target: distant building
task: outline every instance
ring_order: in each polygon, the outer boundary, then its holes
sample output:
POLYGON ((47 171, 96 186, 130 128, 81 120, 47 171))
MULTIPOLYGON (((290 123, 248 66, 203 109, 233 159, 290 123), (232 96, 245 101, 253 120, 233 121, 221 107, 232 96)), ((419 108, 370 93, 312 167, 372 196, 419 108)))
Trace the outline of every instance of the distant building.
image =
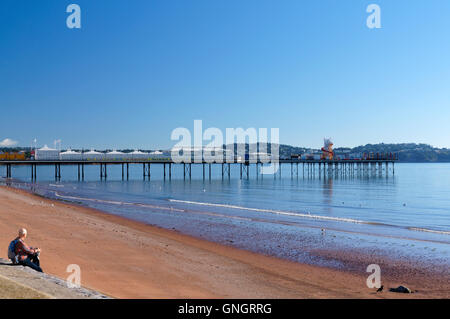
POLYGON ((125 157, 125 153, 117 151, 114 150, 114 151, 109 152, 105 154, 105 158, 109 160, 123 160, 125 157))
POLYGON ((59 160, 60 158, 60 154, 59 150, 50 148, 46 145, 45 146, 41 148, 36 150, 35 155, 35 159, 38 160, 59 160))
POLYGON ((138 150, 136 150, 132 152, 125 155, 126 159, 140 159, 142 160, 147 159, 149 158, 149 154, 138 150))
POLYGON ((83 159, 87 160, 91 160, 95 161, 104 159, 106 154, 92 150, 91 151, 83 153, 83 159))
POLYGON ((81 160, 82 158, 82 153, 74 151, 73 151, 69 149, 69 150, 60 153, 60 159, 63 160, 81 160))

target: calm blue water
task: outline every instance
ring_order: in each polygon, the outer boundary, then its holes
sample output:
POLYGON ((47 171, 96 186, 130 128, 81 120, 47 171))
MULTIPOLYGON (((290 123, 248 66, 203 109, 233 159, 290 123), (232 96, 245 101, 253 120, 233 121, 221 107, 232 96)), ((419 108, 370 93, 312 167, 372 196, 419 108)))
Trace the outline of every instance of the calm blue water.
MULTIPOLYGON (((86 167, 84 182, 77 182, 77 167, 62 167, 62 180, 54 181, 54 167, 38 167, 38 182, 32 186, 36 192, 52 197, 76 202, 136 220, 234 246, 294 260, 325 264, 338 265, 338 260, 321 260, 316 252, 320 250, 357 248, 375 253, 385 253, 450 265, 450 163, 414 164, 396 164, 395 173, 346 177, 337 174, 329 177, 303 175, 301 170, 291 178, 290 165, 283 165, 281 177, 275 178, 271 175, 260 176, 256 179, 254 166, 250 168, 250 179, 239 180, 239 167, 232 168, 231 179, 221 179, 221 165, 213 165, 212 178, 203 180, 201 164, 192 168, 192 180, 184 181, 182 164, 174 167, 171 181, 163 180, 162 166, 152 165, 150 181, 143 181, 141 165, 131 166, 130 181, 121 181, 121 166, 108 166, 108 181, 99 181, 99 166, 86 167)), ((15 180, 29 182, 30 168, 17 166, 12 173, 15 180)), ((28 183, 18 183, 20 187, 31 187, 28 183)), ((2 167, 1 176, 5 175, 2 167)))

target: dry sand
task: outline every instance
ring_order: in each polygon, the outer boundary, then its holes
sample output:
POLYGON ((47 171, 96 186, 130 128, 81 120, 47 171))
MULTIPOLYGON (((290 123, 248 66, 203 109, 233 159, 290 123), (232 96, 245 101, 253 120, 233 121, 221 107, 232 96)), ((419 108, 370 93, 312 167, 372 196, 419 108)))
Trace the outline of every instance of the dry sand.
MULTIPOLYGON (((258 254, 206 241, 87 208, 42 198, 24 191, 0 186, 0 257, 6 257, 8 244, 15 236, 19 227, 26 227, 29 233, 28 244, 42 248, 41 262, 44 271, 62 278, 67 278, 66 266, 77 263, 81 268, 81 279, 82 285, 117 298, 400 298, 422 298, 449 297, 449 285, 440 286, 436 289, 428 288, 417 293, 408 295, 385 292, 377 294, 366 286, 367 272, 353 273, 292 262, 258 254)), ((408 279, 408 285, 421 288, 424 277, 408 279)), ((400 283, 392 282, 392 286, 400 283)))

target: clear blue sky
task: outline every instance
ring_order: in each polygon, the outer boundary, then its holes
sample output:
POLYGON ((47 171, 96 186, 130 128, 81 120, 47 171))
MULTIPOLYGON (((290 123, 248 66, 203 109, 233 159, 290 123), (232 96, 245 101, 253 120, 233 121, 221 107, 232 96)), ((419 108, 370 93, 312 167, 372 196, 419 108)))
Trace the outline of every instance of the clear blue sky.
POLYGON ((39 144, 53 144, 54 139, 62 139, 63 147, 130 148, 163 148, 173 146, 169 133, 176 127, 192 128, 194 119, 202 119, 204 127, 280 127, 280 142, 299 146, 320 147, 323 137, 332 137, 336 146, 355 146, 368 143, 424 142, 440 147, 450 147, 450 0, 417 1, 301 0, 112 0, 1 0, 0 5, 0 141, 8 137, 26 147, 36 137, 39 144), (78 3, 82 10, 82 30, 66 28, 66 6, 71 3, 78 3), (366 6, 371 3, 380 4, 382 29, 366 28, 366 6))

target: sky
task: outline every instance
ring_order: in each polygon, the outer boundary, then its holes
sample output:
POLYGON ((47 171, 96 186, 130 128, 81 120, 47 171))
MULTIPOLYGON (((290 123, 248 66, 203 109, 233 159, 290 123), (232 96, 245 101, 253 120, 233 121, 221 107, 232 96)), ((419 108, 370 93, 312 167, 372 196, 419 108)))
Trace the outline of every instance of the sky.
POLYGON ((194 120, 203 120, 203 128, 216 127, 225 132, 225 128, 279 128, 280 143, 317 148, 322 145, 324 137, 331 137, 336 147, 350 147, 372 143, 427 143, 437 147, 450 147, 450 1, 446 0, 370 0, 134 0, 40 0, 1 0, 0 9, 0 143, 27 146, 36 138, 38 147, 61 139, 63 148, 133 148, 154 149, 171 147, 177 142, 170 139, 173 130, 179 127, 193 128, 194 120), (68 29, 66 7, 73 2, 81 7, 81 29, 68 29), (366 24, 368 4, 377 3, 381 10, 381 29, 369 29, 366 24))

